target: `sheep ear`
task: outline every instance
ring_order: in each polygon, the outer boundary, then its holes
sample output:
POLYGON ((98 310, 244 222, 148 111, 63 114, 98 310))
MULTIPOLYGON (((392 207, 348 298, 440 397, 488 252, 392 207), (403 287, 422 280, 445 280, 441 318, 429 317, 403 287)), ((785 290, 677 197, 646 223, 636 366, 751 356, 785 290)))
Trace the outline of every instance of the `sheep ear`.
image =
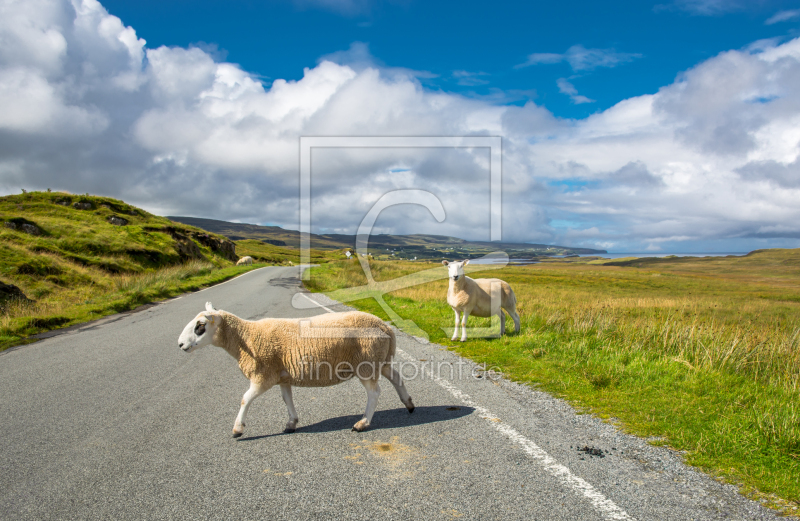
POLYGON ((449 264, 450 263, 446 260, 443 260, 442 263, 444 266, 448 266, 449 264))
POLYGON ((468 259, 464 261, 463 266, 465 266, 469 264, 469 259, 468 259))
POLYGON ((211 303, 212 302, 206 302, 206 307, 205 305, 206 311, 211 312, 216 311, 213 307, 211 303))

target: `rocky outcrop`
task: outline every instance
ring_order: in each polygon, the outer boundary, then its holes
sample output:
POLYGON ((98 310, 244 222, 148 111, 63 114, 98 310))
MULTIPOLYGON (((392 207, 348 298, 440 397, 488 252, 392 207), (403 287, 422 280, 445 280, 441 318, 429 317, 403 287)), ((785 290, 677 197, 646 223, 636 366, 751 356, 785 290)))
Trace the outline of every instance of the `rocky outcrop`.
POLYGON ((133 216, 137 216, 140 214, 132 208, 126 207, 109 202, 105 202, 98 205, 101 207, 113 211, 117 213, 122 213, 133 216))
POLYGON ((107 220, 110 224, 118 226, 124 226, 128 225, 129 221, 124 218, 116 216, 117 215, 113 215, 107 218, 107 220))
POLYGON ((4 303, 11 300, 19 300, 28 302, 30 301, 18 287, 13 285, 0 282, 0 304, 4 303))
POLYGON ((91 202, 76 202, 72 204, 73 208, 80 210, 90 210, 94 207, 93 206, 91 202))
POLYGON ((205 233, 190 231, 190 235, 196 240, 216 253, 221 255, 232 262, 236 262, 238 258, 235 251, 235 243, 227 239, 215 237, 205 233))
POLYGON ((31 222, 26 220, 19 219, 15 219, 3 223, 4 227, 14 230, 20 231, 32 235, 37 236, 42 235, 42 230, 38 226, 31 222))
POLYGON ((188 237, 174 228, 169 227, 162 230, 170 235, 175 242, 174 246, 180 256, 185 260, 192 259, 203 259, 204 257, 199 247, 188 237))
POLYGON ((218 238, 203 232, 198 231, 181 229, 170 226, 157 228, 153 227, 149 227, 143 228, 147 231, 159 232, 168 234, 176 242, 175 247, 179 254, 184 258, 203 258, 202 252, 195 242, 199 243, 208 248, 213 252, 233 262, 237 262, 238 258, 235 252, 235 244, 230 240, 223 238, 218 238))

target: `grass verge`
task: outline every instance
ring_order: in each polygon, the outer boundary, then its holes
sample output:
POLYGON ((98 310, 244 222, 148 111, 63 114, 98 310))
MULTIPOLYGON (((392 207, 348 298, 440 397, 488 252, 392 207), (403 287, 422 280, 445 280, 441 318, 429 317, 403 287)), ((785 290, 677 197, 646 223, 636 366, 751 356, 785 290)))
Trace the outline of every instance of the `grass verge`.
MULTIPOLYGON (((385 294, 385 301, 403 318, 413 320, 432 340, 476 361, 499 368, 509 379, 530 384, 571 401, 580 411, 594 413, 637 435, 662 440, 657 442, 685 452, 686 462, 742 487, 742 492, 788 514, 800 514, 800 402, 800 250, 766 250, 740 258, 643 260, 617 265, 578 263, 550 263, 502 269, 484 275, 508 280, 516 292, 522 323, 520 334, 452 343, 453 312, 446 303, 447 281, 441 280, 385 294)), ((313 269, 307 287, 313 291, 331 292, 367 283, 357 262, 334 262, 313 269)), ((376 280, 390 280, 413 271, 436 268, 433 264, 371 262, 376 280)), ((386 319, 386 315, 373 298, 350 303, 386 319)), ((470 326, 490 327, 488 319, 470 318, 470 326)))
POLYGON ((53 298, 44 299, 37 302, 16 300, 6 301, 0 309, 0 351, 13 346, 31 342, 30 336, 47 331, 93 320, 112 314, 130 310, 144 304, 172 297, 219 283, 264 265, 218 267, 208 262, 192 261, 187 263, 142 273, 113 275, 105 274, 93 278, 93 284, 76 287, 69 291, 61 292, 53 298))

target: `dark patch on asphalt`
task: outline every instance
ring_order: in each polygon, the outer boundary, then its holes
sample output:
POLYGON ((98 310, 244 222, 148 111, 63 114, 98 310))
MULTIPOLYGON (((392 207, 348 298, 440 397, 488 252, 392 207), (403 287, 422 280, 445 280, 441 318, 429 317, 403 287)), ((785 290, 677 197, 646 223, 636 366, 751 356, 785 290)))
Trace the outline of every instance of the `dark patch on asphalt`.
POLYGON ((283 278, 274 278, 269 280, 269 285, 274 286, 278 286, 289 289, 296 288, 300 288, 301 281, 299 277, 285 277, 283 278))
POLYGON ((583 447, 577 447, 577 451, 582 452, 591 457, 595 457, 604 458, 608 454, 609 454, 608 450, 604 450, 593 446, 588 446, 584 445, 583 447))

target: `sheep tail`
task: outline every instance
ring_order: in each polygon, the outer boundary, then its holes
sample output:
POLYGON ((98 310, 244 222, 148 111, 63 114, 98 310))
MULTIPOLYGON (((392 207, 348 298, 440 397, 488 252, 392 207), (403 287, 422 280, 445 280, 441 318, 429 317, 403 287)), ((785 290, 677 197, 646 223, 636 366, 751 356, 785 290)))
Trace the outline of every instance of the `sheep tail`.
POLYGON ((515 294, 512 288, 505 282, 508 293, 508 300, 505 304, 507 305, 501 307, 515 311, 516 309, 517 302, 515 294))

